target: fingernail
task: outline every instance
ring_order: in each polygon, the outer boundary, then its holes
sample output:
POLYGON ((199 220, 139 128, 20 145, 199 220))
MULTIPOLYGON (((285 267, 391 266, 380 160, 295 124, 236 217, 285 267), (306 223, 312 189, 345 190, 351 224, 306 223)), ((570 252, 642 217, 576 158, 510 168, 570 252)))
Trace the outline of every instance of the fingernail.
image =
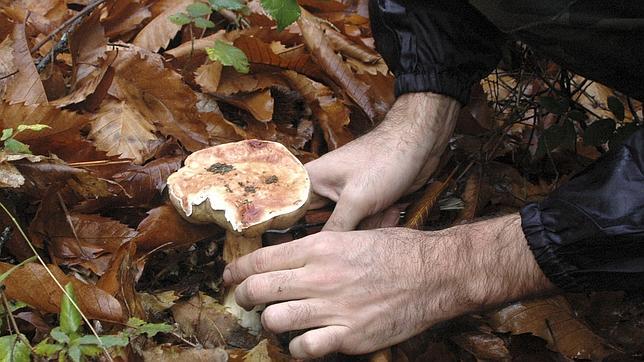
POLYGON ((229 269, 226 267, 223 273, 223 280, 225 285, 230 285, 232 281, 232 275, 229 269))

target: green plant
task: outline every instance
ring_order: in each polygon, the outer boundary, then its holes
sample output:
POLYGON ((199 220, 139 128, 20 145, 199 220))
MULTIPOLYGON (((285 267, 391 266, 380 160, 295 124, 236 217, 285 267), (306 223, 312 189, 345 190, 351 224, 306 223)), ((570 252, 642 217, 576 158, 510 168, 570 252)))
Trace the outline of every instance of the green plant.
POLYGON ((41 124, 35 124, 31 125, 20 125, 16 128, 15 133, 13 128, 9 128, 3 129, 0 137, 0 141, 3 142, 3 149, 13 153, 31 154, 29 146, 15 139, 17 135, 25 131, 42 131, 43 129, 50 128, 50 126, 41 124))
MULTIPOLYGON (((244 3, 238 0, 208 0, 208 4, 199 2, 188 5, 185 12, 178 13, 170 16, 170 21, 178 25, 186 25, 190 24, 196 27, 205 30, 216 26, 209 18, 213 11, 229 10, 238 14, 247 15, 249 10, 244 3)), ((213 61, 217 61, 226 66, 233 66, 236 71, 244 74, 249 72, 249 63, 247 58, 243 51, 236 47, 218 39, 213 46, 206 49, 209 59, 213 61)), ((281 31, 297 20, 301 14, 301 10, 296 0, 261 0, 261 4, 264 9, 277 23, 278 30, 281 31)))
MULTIPOLYGON (((0 337, 0 361, 25 362, 31 361, 30 360, 31 349, 26 336, 18 333, 0 337)), ((4 317, 5 314, 9 314, 18 309, 25 307, 26 304, 19 302, 13 303, 9 303, 3 294, 2 296, 3 304, 0 308, 0 316, 4 317)), ((0 275, 0 288, 3 288, 4 280, 12 274, 15 270, 32 261, 37 258, 34 256, 23 261, 0 275)), ((4 318, 0 319, 0 327, 1 323, 4 318)))
MULTIPOLYGON (((51 330, 49 337, 40 342, 34 349, 34 353, 42 357, 52 358, 57 356, 59 360, 64 360, 68 357, 75 362, 79 362, 85 357, 92 357, 100 355, 104 348, 121 347, 127 346, 132 338, 145 334, 150 338, 160 332, 171 332, 172 326, 165 324, 156 324, 148 323, 136 318, 132 318, 128 321, 127 328, 115 335, 106 335, 97 337, 93 335, 83 335, 81 329, 83 323, 80 312, 76 309, 67 296, 63 294, 59 320, 60 325, 51 330)), ((64 288, 74 301, 76 300, 73 288, 70 282, 64 288)))

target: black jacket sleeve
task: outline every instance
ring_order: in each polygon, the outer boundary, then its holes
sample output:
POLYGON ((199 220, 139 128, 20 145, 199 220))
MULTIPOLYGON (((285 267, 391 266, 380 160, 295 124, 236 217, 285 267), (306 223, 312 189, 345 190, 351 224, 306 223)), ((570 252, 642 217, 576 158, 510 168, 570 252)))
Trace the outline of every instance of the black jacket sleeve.
POLYGON ((528 204, 521 210, 522 226, 526 237, 540 267, 554 284, 567 291, 612 290, 641 290, 644 285, 644 128, 635 133, 620 147, 605 155, 541 202, 528 204))
POLYGON ((503 35, 473 7, 463 0, 439 1, 395 0, 370 0, 370 17, 372 30, 377 49, 381 54, 396 77, 395 86, 396 96, 411 92, 431 92, 451 96, 460 101, 464 106, 467 102, 471 85, 493 70, 501 58, 500 45, 505 41, 503 35))

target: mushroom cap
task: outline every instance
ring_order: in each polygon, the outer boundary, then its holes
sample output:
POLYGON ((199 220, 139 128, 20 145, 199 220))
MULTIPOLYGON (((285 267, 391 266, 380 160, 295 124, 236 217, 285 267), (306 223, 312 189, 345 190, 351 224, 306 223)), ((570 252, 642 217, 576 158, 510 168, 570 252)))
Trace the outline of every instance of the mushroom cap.
POLYGON ((297 221, 306 211, 311 190, 310 180, 306 170, 299 160, 280 143, 260 140, 247 140, 218 145, 195 152, 186 158, 184 166, 170 176, 167 181, 170 199, 175 207, 187 220, 197 223, 216 223, 228 230, 247 235, 259 235, 269 228, 287 228, 297 221))

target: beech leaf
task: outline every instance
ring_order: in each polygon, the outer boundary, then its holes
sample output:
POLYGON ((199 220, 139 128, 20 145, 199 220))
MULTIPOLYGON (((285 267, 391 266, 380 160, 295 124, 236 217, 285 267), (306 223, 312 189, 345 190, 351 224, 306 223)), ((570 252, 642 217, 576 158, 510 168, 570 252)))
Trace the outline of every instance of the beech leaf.
POLYGON ((300 8, 296 0, 261 0, 262 7, 277 23, 278 31, 281 31, 297 20, 301 14, 300 8))
POLYGON ((217 10, 226 9, 236 11, 244 9, 246 7, 245 4, 237 0, 209 0, 210 5, 213 9, 219 11, 217 10))
POLYGON ((220 40, 216 40, 212 48, 206 48, 206 51, 210 60, 217 61, 226 66, 232 66, 240 73, 248 73, 250 69, 248 59, 246 55, 243 51, 236 47, 220 40))
POLYGON ((194 18, 195 18, 212 14, 212 9, 207 4, 203 3, 192 3, 186 7, 186 10, 189 15, 194 18))

